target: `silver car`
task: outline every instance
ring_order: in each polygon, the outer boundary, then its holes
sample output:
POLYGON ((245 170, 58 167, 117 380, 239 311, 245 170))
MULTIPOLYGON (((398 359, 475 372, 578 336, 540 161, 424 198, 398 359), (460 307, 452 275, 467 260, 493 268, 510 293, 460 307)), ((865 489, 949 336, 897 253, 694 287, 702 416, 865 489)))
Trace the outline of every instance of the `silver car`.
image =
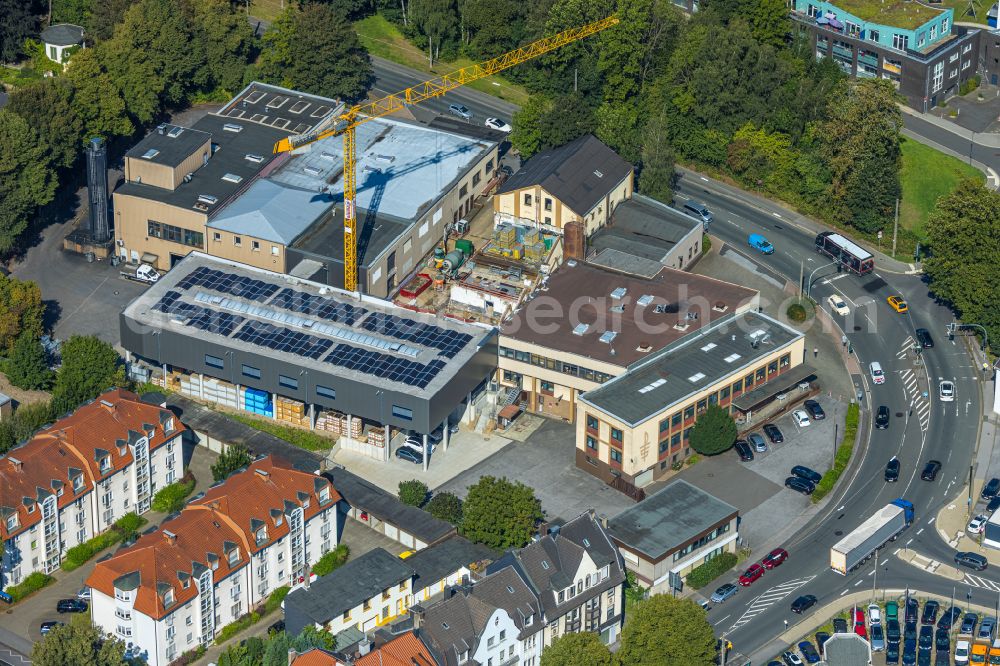
POLYGON ((726 583, 718 588, 710 597, 710 601, 714 603, 721 603, 736 594, 739 588, 733 583, 726 583))
POLYGON ((452 104, 448 106, 451 114, 466 120, 471 120, 473 116, 472 112, 465 106, 460 104, 452 104))

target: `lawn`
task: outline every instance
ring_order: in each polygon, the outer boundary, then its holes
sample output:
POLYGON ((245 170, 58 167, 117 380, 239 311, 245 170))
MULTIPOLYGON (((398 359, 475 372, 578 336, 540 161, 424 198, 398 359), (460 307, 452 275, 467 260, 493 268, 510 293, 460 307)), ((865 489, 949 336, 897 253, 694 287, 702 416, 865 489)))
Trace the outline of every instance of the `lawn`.
POLYGON ((904 138, 902 145, 903 166, 901 171, 902 197, 900 208, 900 226, 910 231, 919 239, 924 239, 926 235, 925 226, 928 216, 935 206, 938 198, 951 192, 960 180, 971 177, 982 180, 984 176, 982 172, 960 160, 913 140, 904 138))
MULTIPOLYGON (((356 22, 354 26, 363 44, 371 54, 426 73, 432 76, 447 73, 476 63, 468 58, 460 58, 453 61, 438 61, 432 70, 428 66, 426 53, 409 42, 406 38, 395 26, 380 15, 376 14, 356 22)), ((530 95, 525 89, 499 76, 493 76, 470 83, 468 87, 487 93, 514 104, 523 105, 530 95)))

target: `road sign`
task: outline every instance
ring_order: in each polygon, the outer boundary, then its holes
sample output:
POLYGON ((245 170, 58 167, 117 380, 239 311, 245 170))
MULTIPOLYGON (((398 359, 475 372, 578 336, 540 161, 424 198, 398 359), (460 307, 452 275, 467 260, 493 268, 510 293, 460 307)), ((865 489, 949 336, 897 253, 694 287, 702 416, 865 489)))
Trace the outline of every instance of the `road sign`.
POLYGON ((883 237, 883 231, 879 230, 877 233, 877 237, 878 239, 882 239, 883 237))

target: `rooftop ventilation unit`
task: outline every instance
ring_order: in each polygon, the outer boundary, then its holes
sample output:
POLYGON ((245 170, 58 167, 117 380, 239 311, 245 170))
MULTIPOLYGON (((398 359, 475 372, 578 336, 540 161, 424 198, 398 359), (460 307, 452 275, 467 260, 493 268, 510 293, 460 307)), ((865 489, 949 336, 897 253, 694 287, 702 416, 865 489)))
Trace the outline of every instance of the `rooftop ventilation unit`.
POLYGON ((625 307, 623 304, 618 304, 620 305, 611 306, 610 311, 614 313, 624 313, 625 307))
POLYGON ((687 321, 681 320, 674 324, 673 328, 680 331, 684 331, 688 329, 690 325, 687 321))
POLYGON ((154 148, 149 148, 141 157, 148 160, 155 158, 160 152, 159 150, 154 148))
POLYGON ((651 295, 646 294, 640 297, 637 301, 637 305, 646 306, 652 303, 655 298, 651 295))
POLYGON ((688 381, 695 383, 705 378, 706 374, 700 372, 688 377, 688 381))
POLYGON ((243 131, 243 126, 235 123, 225 123, 223 126, 223 130, 228 132, 239 133, 243 131))
POLYGON ((717 312, 724 312, 728 309, 728 305, 723 302, 718 302, 714 304, 712 309, 717 312))
POLYGON ((617 332, 613 331, 606 331, 600 336, 599 341, 603 343, 609 344, 617 337, 617 332))
POLYGON ((653 346, 646 342, 642 342, 637 346, 636 351, 645 353, 651 351, 653 346))
POLYGON ((168 136, 172 138, 176 138, 182 134, 185 128, 177 126, 173 126, 167 133, 167 137, 168 136))
POLYGON ((197 201, 204 204, 211 205, 215 205, 218 201, 218 197, 213 195, 205 194, 199 194, 197 201))
POLYGON ((317 176, 321 174, 321 169, 317 167, 313 166, 303 166, 303 171, 308 174, 313 176, 317 176))
POLYGON ((618 287, 611 292, 610 296, 614 299, 619 300, 623 298, 627 292, 627 287, 618 287))
POLYGON ((660 378, 638 390, 639 394, 644 394, 656 389, 666 383, 666 379, 660 378))
POLYGON ((260 155, 252 154, 246 154, 245 159, 250 162, 258 164, 264 162, 264 157, 260 155))
POLYGON ((690 311, 686 313, 686 318, 689 320, 698 320, 699 318, 699 313, 696 311, 690 311))
POLYGON ((244 178, 236 174, 230 173, 226 173, 222 178, 222 180, 228 182, 236 184, 241 183, 244 178))
POLYGON ((574 267, 577 265, 577 261, 574 259, 570 259, 566 262, 568 267, 574 267))
POLYGON ((599 178, 603 178, 603 174, 601 171, 597 170, 596 170, 593 172, 595 176, 599 178))
POLYGON ((334 153, 333 153, 325 151, 321 152, 321 157, 328 160, 332 161, 337 159, 337 155, 334 153))
POLYGON ((162 123, 157 126, 157 130, 158 134, 164 134, 166 129, 169 126, 165 123, 162 123))
POLYGON ((584 335, 589 329, 589 324, 584 323, 580 323, 575 326, 573 330, 573 334, 580 336, 584 335))

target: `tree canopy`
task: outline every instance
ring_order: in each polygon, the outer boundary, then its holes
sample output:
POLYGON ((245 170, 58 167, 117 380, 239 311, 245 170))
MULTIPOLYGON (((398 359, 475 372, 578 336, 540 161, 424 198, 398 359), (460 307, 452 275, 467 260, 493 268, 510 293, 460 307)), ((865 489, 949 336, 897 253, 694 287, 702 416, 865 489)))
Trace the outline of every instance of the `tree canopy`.
POLYGON ((23 333, 18 337, 10 356, 4 365, 3 369, 8 379, 14 386, 28 390, 45 390, 51 385, 53 374, 48 365, 47 355, 39 339, 27 333, 23 333))
POLYGON ((0 276, 0 356, 6 356, 12 351, 15 343, 20 336, 24 335, 37 340, 43 333, 44 306, 38 285, 34 282, 20 280, 12 276, 0 276))
POLYGON ((559 637, 543 650, 540 661, 540 666, 614 666, 614 659, 608 647, 601 642, 598 634, 587 631, 575 633, 568 633, 559 637))
POLYGON ((453 493, 445 492, 436 492, 423 508, 436 518, 457 525, 461 524, 463 512, 463 504, 461 499, 453 493))
POLYGON ((95 626, 91 624, 89 615, 76 615, 66 625, 53 627, 43 639, 35 644, 31 654, 31 662, 38 666, 120 666, 124 661, 125 645, 120 641, 106 636, 95 626))
POLYGON ((466 538, 498 550, 521 547, 527 544, 543 516, 540 503, 531 488, 520 482, 485 475, 469 489, 463 508, 461 532, 466 538))
POLYGON ((37 131, 18 115, 6 109, 0 109, 0 255, 9 251, 14 245, 18 237, 27 227, 35 209, 50 202, 54 196, 56 185, 53 169, 46 158, 50 148, 39 136, 37 131))
POLYGON ((702 455, 716 455, 725 451, 732 447, 736 440, 737 430, 734 420, 727 411, 716 405, 709 405, 706 411, 698 417, 691 431, 690 438, 690 447, 702 455))
POLYGON ((403 481, 398 484, 398 498, 405 504, 419 508, 423 506, 427 500, 429 493, 428 486, 422 481, 414 479, 413 480, 403 481))
POLYGON ((667 595, 660 594, 635 604, 622 632, 622 646, 617 655, 619 663, 631 666, 659 666, 682 663, 686 666, 709 666, 714 663, 716 639, 712 627, 708 622, 704 610, 691 599, 677 599, 667 595))
POLYGON ((61 345, 62 365, 58 372, 53 390, 53 408, 56 414, 60 414, 72 411, 84 402, 94 399, 102 392, 116 386, 123 386, 125 382, 124 369, 121 358, 111 345, 94 336, 86 336, 74 335, 61 345))
POLYGON ((38 24, 36 3, 29 0, 0 0, 0 63, 13 62, 23 53, 23 44, 26 39, 37 34, 38 24))
POLYGON ((247 447, 239 444, 234 444, 225 448, 211 467, 213 478, 216 482, 224 480, 237 471, 250 465, 253 461, 253 457, 247 447))

